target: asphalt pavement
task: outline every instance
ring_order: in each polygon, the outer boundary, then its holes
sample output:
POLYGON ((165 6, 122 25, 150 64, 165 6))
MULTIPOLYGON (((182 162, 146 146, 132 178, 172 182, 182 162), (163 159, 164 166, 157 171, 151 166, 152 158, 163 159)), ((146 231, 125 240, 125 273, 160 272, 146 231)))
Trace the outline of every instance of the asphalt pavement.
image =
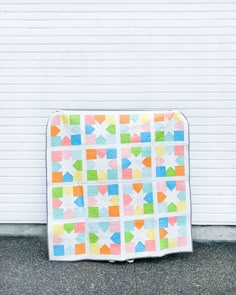
POLYGON ((131 295, 136 294, 169 295, 193 295, 197 294, 208 295, 232 295, 236 294, 236 242, 194 242, 194 253, 172 254, 161 258, 151 259, 140 259, 131 264, 125 262, 112 264, 108 262, 85 261, 77 262, 48 262, 47 243, 45 239, 41 237, 13 237, 2 236, 0 239, 0 295, 17 294, 23 295, 54 294, 59 295, 70 294, 75 295, 85 294, 106 295, 127 294, 131 295))

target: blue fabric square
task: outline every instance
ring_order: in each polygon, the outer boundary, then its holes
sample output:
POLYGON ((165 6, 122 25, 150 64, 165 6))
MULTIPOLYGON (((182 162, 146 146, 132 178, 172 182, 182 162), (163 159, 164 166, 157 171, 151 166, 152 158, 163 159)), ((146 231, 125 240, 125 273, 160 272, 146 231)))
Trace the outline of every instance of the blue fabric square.
POLYGON ((108 195, 118 195, 118 184, 111 184, 113 185, 108 185, 108 195))
POLYGON ((55 245, 54 247, 53 245, 54 252, 54 256, 64 256, 65 254, 64 250, 64 246, 62 245, 55 245))
POLYGON ((60 146, 61 144, 61 137, 59 136, 53 136, 55 137, 51 137, 51 146, 60 146))
POLYGON ((166 217, 164 218, 160 218, 159 221, 159 228, 168 228, 168 218, 166 217))
POLYGON ((84 207, 84 198, 83 197, 80 197, 76 198, 77 199, 73 202, 79 207, 84 207))
POLYGON ((117 157, 117 150, 115 149, 107 149, 107 159, 116 159, 117 157))
POLYGON ((54 220, 63 219, 64 218, 64 214, 63 209, 53 209, 53 218, 54 220))
POLYGON ((174 131, 174 141, 184 141, 184 131, 174 131))
POLYGON ((75 135, 71 135, 71 145, 81 145, 81 135, 79 134, 75 135))
POLYGON ((165 166, 158 166, 160 167, 156 167, 156 176, 159 177, 163 177, 164 176, 165 178, 166 174, 166 171, 165 166))
POLYGON ((141 132, 140 134, 141 142, 150 142, 151 140, 151 133, 149 132, 141 132))

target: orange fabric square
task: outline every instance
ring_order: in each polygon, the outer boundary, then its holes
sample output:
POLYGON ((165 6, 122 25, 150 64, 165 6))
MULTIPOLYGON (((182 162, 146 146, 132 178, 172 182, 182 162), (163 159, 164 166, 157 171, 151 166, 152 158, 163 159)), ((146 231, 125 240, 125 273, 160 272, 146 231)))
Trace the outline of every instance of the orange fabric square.
POLYGON ((73 189, 73 196, 77 197, 78 196, 83 196, 83 187, 81 186, 74 186, 73 189))
POLYGON ((85 254, 85 244, 75 244, 75 253, 76 255, 81 254, 85 254))
POLYGON ((112 217, 119 217, 119 206, 109 206, 109 216, 112 217))
POLYGON ((185 171, 184 166, 177 166, 175 167, 176 175, 177 176, 184 176, 185 175, 185 171))
POLYGON ((62 172, 52 172, 52 181, 53 183, 62 182, 63 180, 63 176, 62 172))
POLYGON ((96 149, 89 149, 87 150, 86 151, 86 158, 87 160, 92 159, 96 159, 97 155, 96 154, 96 149))
POLYGON ((164 201, 167 197, 166 196, 163 192, 158 192, 157 194, 158 198, 158 202, 160 203, 164 201))
POLYGON ((160 113, 161 114, 154 114, 154 120, 155 122, 164 121, 164 114, 160 113))
POLYGON ((101 124, 105 119, 105 115, 96 115, 95 118, 95 120, 101 124))
POLYGON ((129 115, 120 115, 120 123, 122 124, 126 124, 130 122, 129 115))
POLYGON ((110 248, 106 245, 104 244, 100 249, 100 254, 110 254, 110 248))
POLYGON ((51 136, 57 136, 59 134, 60 130, 57 126, 51 126, 51 136))

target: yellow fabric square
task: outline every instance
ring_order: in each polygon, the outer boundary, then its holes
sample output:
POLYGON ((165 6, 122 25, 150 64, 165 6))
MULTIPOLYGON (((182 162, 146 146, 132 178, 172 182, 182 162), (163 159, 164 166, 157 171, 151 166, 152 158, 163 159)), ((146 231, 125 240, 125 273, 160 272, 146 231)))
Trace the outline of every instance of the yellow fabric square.
POLYGON ((177 201, 176 205, 177 203, 177 211, 179 212, 187 210, 186 209, 186 202, 184 201, 177 201))
POLYGON ((150 120, 150 115, 148 114, 140 114, 140 122, 145 123, 145 122, 149 122, 150 120))
POLYGON ((134 214, 137 215, 142 215, 143 213, 143 207, 139 205, 137 205, 134 209, 134 214))
POLYGON ((93 254, 100 254, 100 247, 96 244, 90 244, 90 253, 93 254))
POLYGON ((102 171, 98 173, 98 180, 107 180, 107 174, 103 171, 102 171))
POLYGON ((68 196, 72 195, 73 193, 73 187, 71 186, 67 186, 69 187, 63 187, 63 195, 68 196))
POLYGON ((169 248, 176 248, 177 247, 177 243, 176 239, 169 239, 168 242, 169 248))
POLYGON ((112 205, 114 206, 118 206, 119 204, 119 200, 118 196, 112 196, 109 200, 112 205))
POLYGON ((148 229, 146 232, 146 237, 150 240, 155 240, 155 234, 153 229, 148 229))
POLYGON ((69 124, 69 116, 64 114, 61 114, 61 122, 64 124, 69 124))
POLYGON ((138 169, 133 169, 133 178, 142 178, 142 171, 138 169))
POLYGON ((155 148, 155 155, 158 156, 164 156, 165 154, 165 150, 164 146, 159 146, 155 148))
POLYGON ((83 177, 82 171, 77 171, 73 173, 74 179, 74 181, 82 181, 83 177))
POLYGON ((53 234, 56 235, 62 235, 64 232, 64 228, 63 224, 56 224, 58 225, 53 225, 53 234))
POLYGON ((106 115, 106 123, 109 124, 115 124, 115 116, 113 115, 106 115))

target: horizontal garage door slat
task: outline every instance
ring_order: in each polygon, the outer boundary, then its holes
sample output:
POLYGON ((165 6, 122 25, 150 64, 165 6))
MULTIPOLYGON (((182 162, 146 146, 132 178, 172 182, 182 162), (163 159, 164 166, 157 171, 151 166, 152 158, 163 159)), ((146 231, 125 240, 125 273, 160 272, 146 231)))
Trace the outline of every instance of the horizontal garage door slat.
POLYGON ((125 1, 109 0, 72 0, 68 2, 64 0, 9 0, 0 2, 0 179, 1 188, 0 197, 0 222, 46 223, 46 188, 45 135, 48 118, 56 109, 114 109, 178 109, 187 116, 190 126, 190 152, 193 216, 193 224, 236 224, 236 35, 236 4, 234 0, 223 1, 219 0, 177 0, 159 1, 129 0, 125 1))

